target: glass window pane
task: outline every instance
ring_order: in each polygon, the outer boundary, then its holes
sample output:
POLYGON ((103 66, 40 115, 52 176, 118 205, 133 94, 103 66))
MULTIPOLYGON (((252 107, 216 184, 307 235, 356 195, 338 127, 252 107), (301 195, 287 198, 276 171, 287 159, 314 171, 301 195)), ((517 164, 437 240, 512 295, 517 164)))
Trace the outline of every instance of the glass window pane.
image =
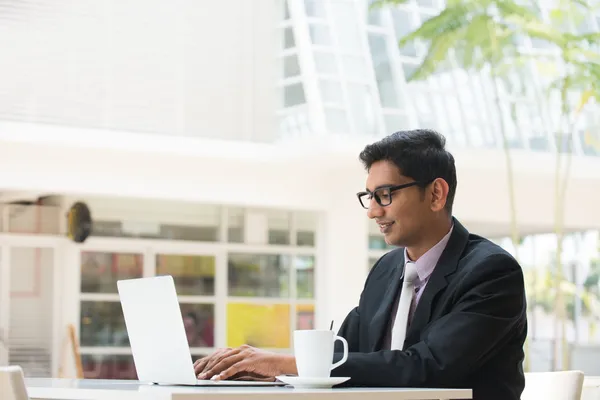
POLYGON ((431 8, 436 7, 436 1, 434 0, 416 0, 417 4, 421 7, 426 7, 431 8))
POLYGON ((314 52, 314 56, 316 68, 317 72, 321 74, 330 74, 334 75, 338 72, 335 58, 332 54, 328 53, 318 52, 314 52))
POLYGON ((348 93, 350 106, 350 110, 354 119, 355 129, 358 134, 374 135, 378 133, 378 128, 376 116, 374 108, 374 101, 368 86, 355 84, 348 84, 348 93))
POLYGON ((88 301, 82 301, 80 307, 80 342, 82 347, 91 347, 95 346, 108 347, 125 347, 130 345, 120 302, 116 301, 112 302, 88 301))
POLYGON ((284 39, 283 48, 285 49, 294 48, 296 44, 295 43, 295 39, 293 29, 292 27, 287 27, 285 28, 284 29, 284 33, 283 37, 284 39))
POLYGON ((314 256, 297 256, 295 259, 295 264, 297 284, 297 298, 308 299, 314 298, 314 283, 315 261, 314 256))
POLYGON ((381 35, 369 34, 369 43, 380 99, 383 108, 399 108, 399 99, 396 91, 395 84, 390 63, 389 55, 387 51, 386 39, 381 35))
POLYGON ((309 24, 309 33, 311 41, 314 45, 329 46, 331 45, 331 37, 330 32, 328 26, 321 24, 309 24))
POLYGON ((271 210, 267 212, 268 236, 268 243, 278 245, 290 245, 290 217, 289 213, 284 211, 280 212, 271 210))
POLYGON ((178 240, 201 241, 214 242, 219 240, 219 229, 218 224, 211 227, 164 225, 161 226, 161 232, 160 237, 172 240, 178 240))
POLYGON ((156 257, 156 275, 172 275, 176 286, 178 295, 207 296, 214 295, 215 291, 215 257, 202 255, 172 255, 158 254, 156 257))
POLYGON ((81 293, 117 293, 117 288, 116 284, 117 280, 126 279, 138 278, 142 277, 143 271, 143 254, 81 251, 81 293))
POLYGON ((283 57, 283 68, 284 78, 289 78, 300 75, 300 69, 298 61, 298 56, 295 54, 291 55, 283 57))
MULTIPOLYGON (((410 33, 417 27, 413 17, 413 13, 403 9, 393 8, 391 11, 394 29, 399 40, 405 36, 410 33)), ((400 49, 400 54, 411 57, 417 57, 417 52, 416 47, 414 43, 408 43, 407 45, 400 49)))
POLYGON ((317 214, 313 212, 296 212, 295 220, 296 228, 296 245, 301 246, 308 246, 312 247, 315 246, 315 237, 317 229, 317 214))
POLYGON ((284 107, 290 107, 306 103, 305 96, 302 83, 297 83, 293 84, 284 86, 283 91, 284 98, 283 101, 284 107))
POLYGON ((361 56, 342 56, 342 63, 346 79, 358 81, 368 81, 369 79, 367 75, 366 62, 365 58, 361 56))
POLYGON ((321 91, 322 99, 325 104, 343 104, 342 90, 341 85, 338 81, 334 81, 321 79, 319 83, 321 91))
POLYGON ((259 297, 289 297, 289 256, 269 254, 249 254, 233 253, 228 255, 228 292, 230 296, 259 297))
POLYGON ((305 231, 298 231, 297 234, 297 246, 301 246, 314 247, 315 245, 315 232, 305 231))
POLYGON ((187 339, 190 347, 214 347, 214 304, 198 304, 182 303, 180 305, 187 339))
POLYGON ((330 132, 337 133, 349 133, 350 129, 347 117, 346 112, 342 110, 329 108, 325 108, 325 112, 327 128, 330 132))
POLYGON ((326 18, 326 13, 323 0, 305 0, 305 12, 308 17, 319 18, 326 18))
POLYGON ((83 371, 85 379, 108 379, 131 380, 136 380, 138 379, 132 355, 101 355, 83 354, 81 357, 83 371))
POLYGON ((228 242, 233 243, 244 243, 244 208, 229 208, 228 211, 228 242))
POLYGON ((309 330, 314 329, 315 324, 314 323, 314 305, 310 304, 306 305, 302 304, 298 304, 296 308, 296 330, 309 330))
POLYGON ((283 20, 287 20, 290 19, 290 16, 288 2, 289 1, 285 0, 283 2, 283 20))
POLYGON ((379 26, 383 26, 383 23, 381 13, 381 6, 377 6, 373 7, 372 4, 376 2, 376 0, 369 0, 366 5, 367 9, 366 13, 368 17, 368 21, 367 21, 369 25, 379 26))
POLYGON ((399 115, 393 114, 385 114, 384 119, 386 134, 390 134, 398 131, 403 130, 409 129, 410 124, 409 123, 409 119, 406 115, 400 114, 399 115))
POLYGON ((154 223, 141 223, 134 221, 94 221, 92 235, 102 237, 119 237, 176 240, 203 241, 213 242, 218 240, 218 223, 214 223, 210 227, 208 221, 206 226, 181 225, 154 223), (153 225, 152 229, 146 229, 153 225))
POLYGON ((335 26, 335 32, 338 42, 339 49, 343 52, 360 53, 362 52, 362 40, 361 33, 359 29, 358 16, 353 2, 346 2, 334 1, 330 3, 331 7, 332 16, 335 26))
MULTIPOLYGON (((408 81, 412 75, 416 70, 418 66, 414 64, 407 63, 403 63, 402 65, 402 69, 404 74, 405 80, 408 81)), ((411 86, 415 86, 419 84, 418 82, 411 82, 411 86)))
POLYGON ((229 303, 227 306, 227 346, 232 347, 238 347, 244 344, 261 348, 273 348, 286 349, 290 348, 290 304, 273 304, 267 305, 257 304, 229 303))

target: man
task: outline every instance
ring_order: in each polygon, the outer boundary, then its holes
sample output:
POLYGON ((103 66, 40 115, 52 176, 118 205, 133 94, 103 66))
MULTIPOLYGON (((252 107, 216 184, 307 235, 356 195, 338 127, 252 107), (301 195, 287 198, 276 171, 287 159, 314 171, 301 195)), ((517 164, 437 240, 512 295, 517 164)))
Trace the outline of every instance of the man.
MULTIPOLYGON (((332 375, 352 377, 348 384, 357 386, 473 388, 474 399, 497 400, 518 400, 524 387, 523 346, 527 333, 526 300, 522 270, 514 258, 500 247, 481 237, 470 234, 451 214, 457 183, 453 156, 445 150, 445 138, 431 130, 415 130, 395 133, 365 148, 359 157, 368 171, 366 191, 357 194, 362 206, 368 209, 367 215, 378 223, 387 243, 401 247, 384 255, 373 267, 366 281, 358 306, 348 314, 339 332, 348 341, 350 353, 347 362, 332 371, 332 375)), ((295 374, 296 370, 293 356, 276 355, 245 346, 238 349, 221 350, 195 363, 201 378, 230 379, 244 372, 268 378, 281 374, 295 374)), ((340 359, 338 348, 334 358, 340 359)))

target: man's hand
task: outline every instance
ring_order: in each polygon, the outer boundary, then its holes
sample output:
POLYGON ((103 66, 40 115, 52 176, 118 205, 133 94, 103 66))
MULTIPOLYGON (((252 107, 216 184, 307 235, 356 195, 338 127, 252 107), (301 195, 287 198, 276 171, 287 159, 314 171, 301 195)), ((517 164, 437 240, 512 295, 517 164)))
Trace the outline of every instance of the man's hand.
POLYGON ((264 351, 245 345, 242 346, 234 349, 228 348, 216 350, 213 354, 201 359, 197 360, 194 365, 195 372, 199 379, 211 379, 220 380, 245 378, 250 379, 273 380, 275 376, 285 374, 297 374, 294 356, 273 353, 264 351))

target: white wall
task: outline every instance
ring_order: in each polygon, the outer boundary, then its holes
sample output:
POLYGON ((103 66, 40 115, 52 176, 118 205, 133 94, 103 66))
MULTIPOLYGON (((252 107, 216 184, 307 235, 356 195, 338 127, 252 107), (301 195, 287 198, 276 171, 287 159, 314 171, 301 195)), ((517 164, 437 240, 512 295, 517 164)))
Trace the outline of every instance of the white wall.
MULTIPOLYGON (((41 139, 47 129, 20 130, 9 124, 0 124, 0 188, 15 190, 39 190, 44 192, 158 199, 265 207, 322 210, 335 209, 340 196, 355 199, 355 193, 364 187, 365 173, 357 160, 362 144, 330 146, 323 140, 310 146, 267 145, 203 141, 174 141, 169 138, 158 137, 135 142, 133 136, 120 133, 121 143, 103 142, 99 139, 86 146, 81 142, 69 147, 58 142, 57 129, 51 131, 53 139, 41 139), (39 145, 27 140, 32 131, 36 132, 39 145)), ((470 228, 484 235, 499 236, 509 233, 509 209, 503 152, 490 150, 458 151, 453 152, 457 161, 458 187, 454 213, 470 228)), ((513 156, 518 217, 522 231, 526 233, 552 231, 554 227, 554 154, 515 152, 513 156)), ((600 215, 597 211, 597 199, 600 195, 600 158, 576 157, 572 162, 567 196, 566 227, 571 230, 600 227, 600 215)), ((75 138, 77 130, 64 138, 75 138)))
POLYGON ((160 0, 41 0, 34 2, 14 2, 0 14, 0 119, 57 124, 61 125, 198 136, 226 139, 249 139, 270 142, 275 137, 274 114, 276 108, 275 89, 275 1, 227 0, 212 1, 178 0, 167 2, 160 0))

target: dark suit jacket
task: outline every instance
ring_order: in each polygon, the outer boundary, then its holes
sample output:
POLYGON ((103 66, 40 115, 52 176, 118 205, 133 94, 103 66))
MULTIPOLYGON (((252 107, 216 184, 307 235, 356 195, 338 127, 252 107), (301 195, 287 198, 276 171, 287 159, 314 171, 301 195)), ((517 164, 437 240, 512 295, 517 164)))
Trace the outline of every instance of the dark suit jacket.
MULTIPOLYGON (((350 353, 347 362, 332 371, 332 376, 347 376, 352 378, 346 385, 381 387, 448 387, 473 389, 473 398, 484 400, 518 400, 524 387, 524 373, 522 367, 524 356, 523 347, 527 332, 526 301, 522 269, 514 258, 502 248, 483 238, 470 233, 454 218, 454 228, 448 243, 422 294, 407 332, 403 351, 382 349, 383 339, 389 327, 393 302, 397 301, 402 284, 404 261, 404 248, 392 250, 376 262, 367 279, 358 306, 350 312, 340 328, 339 335, 347 339, 350 353)), ((337 341, 334 360, 340 360, 342 350, 337 341)))

